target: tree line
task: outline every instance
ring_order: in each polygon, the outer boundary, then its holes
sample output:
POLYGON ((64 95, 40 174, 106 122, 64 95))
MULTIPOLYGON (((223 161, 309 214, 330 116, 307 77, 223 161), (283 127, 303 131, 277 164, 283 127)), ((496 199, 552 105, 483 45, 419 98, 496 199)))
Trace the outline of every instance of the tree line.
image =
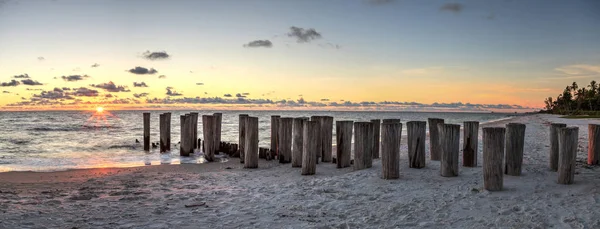
POLYGON ((557 96, 556 99, 549 97, 544 100, 546 112, 557 114, 587 114, 591 113, 598 114, 594 111, 600 111, 600 88, 596 81, 591 81, 590 84, 585 87, 579 87, 577 83, 575 82, 565 88, 562 93, 557 96))

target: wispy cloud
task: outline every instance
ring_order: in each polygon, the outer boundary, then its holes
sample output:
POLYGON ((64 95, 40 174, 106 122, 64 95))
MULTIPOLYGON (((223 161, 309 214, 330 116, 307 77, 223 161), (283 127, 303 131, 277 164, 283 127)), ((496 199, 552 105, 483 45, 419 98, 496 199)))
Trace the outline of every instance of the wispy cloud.
POLYGON ((140 93, 138 94, 136 93, 132 95, 136 98, 146 97, 150 94, 146 93, 140 93))
POLYGON ((440 7, 440 11, 446 11, 455 13, 459 13, 463 10, 464 6, 462 4, 458 3, 448 3, 446 4, 445 4, 440 7))
POLYGON ((314 29, 312 28, 306 29, 294 26, 292 26, 287 34, 288 37, 296 38, 297 43, 308 43, 313 40, 318 39, 322 37, 322 35, 314 29))
POLYGON ((30 78, 31 77, 27 74, 20 74, 22 75, 17 75, 13 76, 13 78, 18 79, 26 78, 30 78))
POLYGON ((133 82, 133 86, 136 87, 148 87, 148 85, 144 82, 136 83, 138 82, 133 82))
POLYGON ((35 86, 42 85, 43 85, 43 84, 37 81, 35 81, 31 79, 24 79, 26 80, 21 80, 21 83, 25 85, 35 86))
POLYGON ((158 76, 158 79, 165 79, 166 77, 166 75, 162 75, 158 76))
POLYGON ((271 41, 267 40, 255 40, 243 45, 243 47, 252 48, 263 47, 267 48, 271 48, 273 45, 271 41))
POLYGON ((83 80, 86 78, 90 78, 89 77, 88 75, 72 75, 68 76, 61 76, 61 77, 64 81, 71 82, 83 80))
POLYGON ((92 68, 95 68, 101 66, 97 63, 93 63, 95 64, 91 65, 92 68))
POLYGON ((41 57, 37 57, 38 61, 43 61, 46 59, 44 57, 40 56, 41 57))
POLYGON ((170 57, 171 56, 164 51, 156 52, 154 52, 147 51, 142 54, 145 59, 152 60, 160 60, 169 59, 170 57))
POLYGON ((196 83, 196 85, 201 86, 205 85, 203 84, 205 83, 196 83))
POLYGON ((576 64, 574 65, 563 66, 561 67, 555 68, 555 70, 569 76, 593 76, 600 75, 600 65, 577 64, 576 64))
POLYGON ((166 90, 166 92, 167 90, 166 95, 171 96, 183 96, 183 94, 176 91, 175 91, 173 87, 167 87, 166 90))
POLYGON ((89 86, 93 87, 103 89, 109 92, 127 92, 131 91, 126 88, 128 87, 117 85, 116 85, 111 81, 107 82, 109 83, 96 84, 92 84, 89 86))

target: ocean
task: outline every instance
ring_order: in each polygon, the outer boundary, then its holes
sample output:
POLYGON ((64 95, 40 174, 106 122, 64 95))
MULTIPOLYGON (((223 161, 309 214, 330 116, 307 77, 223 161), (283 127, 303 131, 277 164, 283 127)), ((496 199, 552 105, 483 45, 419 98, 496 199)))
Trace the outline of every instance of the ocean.
MULTIPOLYGON (((156 148, 144 153, 142 144, 136 143, 136 139, 143 143, 143 126, 142 111, 105 111, 101 113, 90 111, 30 111, 28 112, 0 112, 0 172, 13 171, 53 171, 83 168, 127 167, 162 164, 203 163, 203 158, 198 156, 186 157, 179 157, 178 147, 172 147, 172 152, 160 154, 156 148)), ((270 147, 270 115, 278 115, 285 117, 309 117, 315 115, 326 115, 334 117, 334 122, 340 120, 367 121, 374 119, 400 118, 403 124, 403 134, 406 134, 406 121, 425 121, 429 118, 444 118, 446 123, 461 124, 465 121, 478 121, 482 123, 511 117, 517 114, 495 113, 427 112, 327 111, 219 111, 193 110, 201 115, 219 112, 223 113, 222 126, 222 141, 238 142, 238 114, 244 114, 259 117, 259 146, 270 147)), ((159 142, 159 113, 172 112, 172 144, 179 142, 180 120, 179 116, 193 111, 151 111, 151 142, 159 142)), ((199 118, 198 135, 202 139, 201 117, 199 118)), ((333 134, 335 143, 335 130, 333 134)))

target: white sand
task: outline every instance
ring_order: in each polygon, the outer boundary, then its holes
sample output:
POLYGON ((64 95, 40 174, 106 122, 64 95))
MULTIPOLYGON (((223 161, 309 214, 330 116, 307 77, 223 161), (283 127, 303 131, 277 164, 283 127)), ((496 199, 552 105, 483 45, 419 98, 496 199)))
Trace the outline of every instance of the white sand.
MULTIPOLYGON (((451 179, 439 176, 439 162, 428 160, 425 169, 408 169, 405 138, 402 143, 401 180, 380 180, 381 166, 380 160, 375 160, 373 168, 354 172, 351 168, 336 169, 334 164, 319 164, 316 176, 300 176, 300 169, 292 168, 290 164, 281 165, 274 161, 268 162, 261 160, 259 169, 253 170, 242 169, 237 161, 199 165, 167 165, 117 169, 95 169, 48 173, 12 172, 0 174, 0 228, 263 228, 508 228, 600 228, 600 179, 598 167, 588 167, 578 162, 575 185, 556 185, 557 173, 548 171, 548 122, 561 122, 580 127, 578 160, 584 163, 587 153, 587 124, 598 120, 566 120, 550 115, 533 115, 485 125, 500 126, 508 122, 527 123, 523 177, 504 176, 504 190, 500 192, 489 192, 482 190, 482 169, 460 167, 460 175, 451 179), (185 205, 204 205, 191 207, 185 205)), ((479 167, 482 158, 480 140, 479 167)))

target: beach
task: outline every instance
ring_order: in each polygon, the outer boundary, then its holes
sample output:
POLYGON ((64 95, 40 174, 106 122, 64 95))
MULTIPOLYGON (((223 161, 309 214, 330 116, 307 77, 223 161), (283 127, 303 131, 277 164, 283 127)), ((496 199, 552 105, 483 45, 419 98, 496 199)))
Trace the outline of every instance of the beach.
POLYGON ((315 176, 302 176, 299 169, 273 161, 259 160, 259 169, 244 169, 238 159, 232 158, 226 162, 200 164, 158 165, 128 168, 81 169, 55 172, 0 172, 0 228, 600 228, 600 171, 598 167, 585 165, 587 154, 587 124, 600 121, 588 119, 563 119, 558 116, 545 114, 534 114, 488 123, 481 126, 502 126, 510 122, 527 124, 522 176, 504 176, 504 190, 497 192, 490 192, 483 189, 481 140, 478 153, 478 167, 470 168, 460 166, 459 177, 443 177, 439 175, 440 162, 427 160, 426 168, 408 169, 407 143, 405 137, 401 143, 401 177, 397 180, 381 180, 381 159, 374 160, 372 168, 356 171, 351 168, 337 169, 335 164, 319 162, 315 176), (579 142, 575 180, 573 185, 557 185, 557 173, 548 169, 549 123, 558 122, 579 127, 579 142))

